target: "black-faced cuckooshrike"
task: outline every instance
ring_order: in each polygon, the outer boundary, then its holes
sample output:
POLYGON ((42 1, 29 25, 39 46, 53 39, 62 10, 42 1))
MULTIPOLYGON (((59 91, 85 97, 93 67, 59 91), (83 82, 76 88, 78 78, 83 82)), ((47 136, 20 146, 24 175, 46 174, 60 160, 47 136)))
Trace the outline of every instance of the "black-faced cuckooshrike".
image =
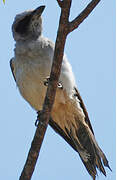
MULTIPOLYGON (((51 68, 54 50, 54 43, 42 35, 42 19, 41 15, 45 7, 46 6, 41 6, 34 10, 26 11, 20 14, 16 15, 14 22, 12 26, 13 36, 16 42, 14 51, 15 53, 14 57, 11 59, 10 64, 13 75, 17 85, 21 94, 28 103, 37 111, 42 109, 43 102, 44 100, 47 87, 45 81, 45 79, 49 76, 51 68)), ((57 89, 55 100, 51 116, 53 118, 49 121, 49 125, 59 134, 71 145, 74 150, 78 152, 87 170, 94 180, 95 180, 97 173, 96 168, 98 168, 105 176, 106 174, 104 167, 105 166, 110 168, 107 160, 104 154, 96 142, 94 134, 86 109, 79 93, 77 89, 74 77, 71 66, 68 61, 64 54, 63 60, 59 82, 60 84, 57 89)))

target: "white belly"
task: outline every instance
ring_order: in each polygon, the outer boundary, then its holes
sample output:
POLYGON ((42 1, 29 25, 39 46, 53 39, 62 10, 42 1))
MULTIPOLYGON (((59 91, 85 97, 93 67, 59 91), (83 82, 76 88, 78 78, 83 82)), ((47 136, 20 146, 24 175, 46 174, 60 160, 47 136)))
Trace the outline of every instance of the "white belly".
POLYGON ((16 74, 16 79, 19 90, 21 94, 24 98, 25 100, 29 102, 32 107, 37 110, 41 110, 42 108, 43 103, 47 87, 44 85, 44 81, 45 79, 49 74, 49 72, 44 72, 44 70, 42 74, 40 67, 39 67, 35 65, 33 66, 28 64, 28 67, 27 65, 23 65, 23 66, 17 69, 16 74))
MULTIPOLYGON (((24 64, 24 65, 17 68, 16 69, 16 79, 19 90, 21 94, 24 98, 27 102, 28 101, 31 106, 36 110, 41 110, 43 105, 44 100, 47 88, 48 87, 44 85, 44 82, 49 75, 50 73, 49 67, 44 70, 45 69, 39 66, 40 65, 30 64, 24 64)), ((58 106, 57 104, 62 103, 64 104, 65 103, 65 99, 64 94, 62 91, 63 90, 57 90, 55 101, 54 105, 55 104, 58 106)))

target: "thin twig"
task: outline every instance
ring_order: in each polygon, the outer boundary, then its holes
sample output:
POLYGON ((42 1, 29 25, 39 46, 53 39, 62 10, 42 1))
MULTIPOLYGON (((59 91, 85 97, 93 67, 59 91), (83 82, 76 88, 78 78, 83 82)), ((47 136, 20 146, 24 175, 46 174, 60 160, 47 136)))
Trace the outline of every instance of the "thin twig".
POLYGON ((69 17, 71 4, 72 0, 62 0, 64 1, 57 0, 58 3, 61 8, 61 13, 58 31, 55 45, 55 49, 54 54, 52 67, 51 71, 50 78, 47 90, 46 96, 44 102, 43 109, 39 115, 39 123, 37 127, 36 132, 34 136, 28 156, 22 172, 20 178, 20 180, 30 180, 34 171, 35 167, 39 154, 40 150, 44 137, 48 124, 52 109, 55 97, 57 85, 59 79, 61 68, 64 51, 65 44, 67 35, 72 31, 88 16, 98 3, 101 0, 93 0, 87 7, 80 15, 80 19, 79 16, 73 21, 71 22, 69 22, 69 17), (88 7, 88 11, 87 9, 88 7))
POLYGON ((92 0, 82 12, 71 22, 69 24, 69 32, 72 32, 74 29, 78 28, 78 27, 88 16, 93 10, 101 0, 92 0))
POLYGON ((57 1, 58 3, 61 8, 62 8, 63 2, 64 1, 58 0, 57 1))

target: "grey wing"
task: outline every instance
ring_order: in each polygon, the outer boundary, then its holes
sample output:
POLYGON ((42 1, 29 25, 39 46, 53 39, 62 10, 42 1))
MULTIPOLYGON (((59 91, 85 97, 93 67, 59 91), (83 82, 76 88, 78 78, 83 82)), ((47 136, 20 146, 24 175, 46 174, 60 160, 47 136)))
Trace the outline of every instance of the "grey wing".
POLYGON ((16 80, 14 70, 14 62, 13 64, 14 59, 13 57, 10 61, 10 65, 11 71, 15 81, 16 83, 16 80))

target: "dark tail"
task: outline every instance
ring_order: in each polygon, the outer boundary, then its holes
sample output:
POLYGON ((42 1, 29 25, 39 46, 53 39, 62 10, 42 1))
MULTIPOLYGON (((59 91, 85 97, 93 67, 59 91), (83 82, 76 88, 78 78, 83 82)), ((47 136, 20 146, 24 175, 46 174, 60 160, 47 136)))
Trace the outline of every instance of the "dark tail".
POLYGON ((79 154, 81 158, 81 159, 90 175, 92 176, 93 180, 95 180, 97 173, 97 172, 96 168, 106 176, 106 172, 104 166, 108 167, 111 171, 111 167, 110 169, 108 161, 105 155, 100 148, 97 143, 94 136, 89 128, 85 125, 80 122, 78 126, 79 128, 80 129, 76 130, 76 137, 74 138, 72 131, 71 129, 71 132, 69 132, 66 130, 69 135, 74 142, 74 143, 76 146, 77 151, 79 154))
POLYGON ((51 118, 49 122, 49 123, 53 129, 63 137, 74 149, 74 150, 78 152, 80 156, 82 161, 86 168, 89 174, 92 176, 93 180, 97 179, 96 178, 97 172, 96 168, 98 168, 100 172, 102 172, 106 177, 106 172, 104 166, 108 167, 111 171, 111 169, 109 166, 108 161, 106 157, 98 145, 93 134, 87 125, 83 124, 82 122, 78 121, 76 122, 79 122, 78 127, 78 129, 75 129, 75 132, 73 126, 70 127, 72 127, 69 131, 66 127, 65 130, 65 131, 58 126, 51 118))

